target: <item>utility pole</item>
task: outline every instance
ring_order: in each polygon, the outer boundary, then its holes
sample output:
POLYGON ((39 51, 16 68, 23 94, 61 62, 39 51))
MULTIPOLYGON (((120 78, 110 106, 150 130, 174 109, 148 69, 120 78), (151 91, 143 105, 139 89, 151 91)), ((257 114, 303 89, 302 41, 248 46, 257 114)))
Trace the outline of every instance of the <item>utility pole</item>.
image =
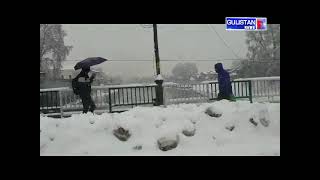
POLYGON ((163 85, 162 87, 163 80, 160 73, 160 64, 159 51, 158 46, 157 29, 157 25, 155 24, 153 24, 154 38, 154 48, 155 52, 156 68, 157 77, 155 81, 156 85, 157 83, 156 92, 156 98, 155 105, 157 106, 162 105, 164 104, 163 95, 163 85))
POLYGON ((158 44, 157 29, 157 24, 153 24, 154 40, 154 48, 155 52, 156 68, 156 72, 158 76, 160 73, 160 62, 159 53, 158 44))

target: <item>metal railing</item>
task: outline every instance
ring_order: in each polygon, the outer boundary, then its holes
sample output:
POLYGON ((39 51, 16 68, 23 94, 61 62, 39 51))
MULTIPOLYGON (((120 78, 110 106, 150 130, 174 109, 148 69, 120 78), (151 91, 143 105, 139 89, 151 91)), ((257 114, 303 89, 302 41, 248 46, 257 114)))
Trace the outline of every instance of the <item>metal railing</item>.
MULTIPOLYGON (((104 111, 117 112, 112 109, 126 108, 141 105, 155 105, 157 84, 151 84, 149 85, 125 85, 103 86, 92 86, 92 97, 96 105, 96 109, 104 111)), ((197 83, 190 84, 163 83, 164 93, 164 104, 195 102, 204 102, 217 99, 219 91, 218 82, 214 81, 195 84, 197 83)), ((257 78, 239 79, 232 81, 232 89, 233 93, 237 99, 248 98, 252 103, 252 99, 259 102, 259 98, 267 98, 268 101, 274 101, 274 98, 279 98, 280 102, 280 77, 269 77, 267 78, 257 78)), ((62 88, 40 89, 40 112, 46 114, 55 114, 63 116, 66 112, 82 111, 82 103, 80 97, 74 94, 71 88, 66 87, 62 88)))
POLYGON ((208 84, 194 84, 196 83, 190 84, 178 84, 174 83, 176 84, 165 84, 164 87, 164 103, 168 105, 169 104, 175 103, 190 102, 199 102, 206 101, 209 99, 208 92, 209 92, 208 88, 208 84))
MULTIPOLYGON (((66 112, 81 111, 82 111, 83 105, 82 107, 82 102, 79 96, 74 94, 72 89, 67 87, 62 88, 40 89, 40 112, 44 114, 56 115, 60 115, 63 116, 66 112)), ((95 103, 97 111, 98 110, 107 110, 109 105, 108 91, 108 87, 93 86, 92 89, 91 95, 95 103)))
POLYGON ((132 106, 145 105, 149 104, 152 105, 155 103, 156 95, 155 91, 156 85, 149 85, 145 86, 135 86, 117 87, 113 87, 109 88, 109 95, 110 93, 109 100, 109 112, 116 112, 111 109, 114 107, 121 107, 119 106, 125 107, 132 106))
POLYGON ((60 111, 60 101, 59 90, 54 90, 48 91, 40 90, 40 112, 47 113, 54 113, 58 111, 60 111))
MULTIPOLYGON (((65 112, 70 111, 75 111, 82 110, 82 102, 79 96, 74 94, 72 90, 73 89, 68 88, 68 89, 61 90, 61 95, 62 99, 63 109, 65 112)), ((100 110, 103 109, 108 109, 109 100, 108 97, 108 87, 105 87, 93 86, 91 92, 91 96, 96 105, 96 109, 100 110)))
POLYGON ((278 76, 276 77, 266 77, 252 78, 238 79, 241 80, 250 80, 252 84, 252 94, 253 98, 257 101, 263 101, 276 102, 280 101, 280 77, 278 76))
MULTIPOLYGON (((99 110, 113 112, 113 108, 118 107, 125 107, 132 106, 145 105, 149 104, 153 105, 155 101, 156 96, 155 91, 156 85, 136 85, 132 86, 128 85, 123 86, 119 85, 113 86, 92 86, 91 96, 96 106, 96 110, 99 110)), ((56 115, 60 115, 62 116, 68 112, 82 111, 82 102, 79 96, 74 94, 72 89, 67 87, 62 88, 40 89, 40 112, 45 114, 56 115)))
MULTIPOLYGON (((187 103, 204 102, 217 99, 219 91, 218 82, 212 81, 213 82, 197 83, 181 84, 173 83, 164 85, 164 94, 165 104, 180 103, 187 103)), ((251 81, 232 81, 231 83, 234 96, 238 99, 247 98, 252 102, 252 96, 251 81)))
MULTIPOLYGON (((236 81, 232 81, 231 84, 232 88, 232 92, 236 99, 244 99, 248 98, 252 104, 252 85, 250 80, 238 80, 236 81)), ((211 100, 216 100, 217 98, 217 94, 218 90, 216 90, 216 89, 218 82, 214 82, 215 88, 215 97, 210 99, 211 100)), ((211 84, 210 82, 209 84, 211 84)))

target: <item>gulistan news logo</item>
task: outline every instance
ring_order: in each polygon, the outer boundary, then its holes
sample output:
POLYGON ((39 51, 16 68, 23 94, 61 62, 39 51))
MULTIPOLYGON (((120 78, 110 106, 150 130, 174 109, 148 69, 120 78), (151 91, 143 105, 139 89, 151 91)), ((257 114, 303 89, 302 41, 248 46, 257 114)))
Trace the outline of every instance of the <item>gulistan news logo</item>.
POLYGON ((226 30, 241 31, 263 31, 267 30, 267 18, 263 18, 245 17, 226 17, 226 30))

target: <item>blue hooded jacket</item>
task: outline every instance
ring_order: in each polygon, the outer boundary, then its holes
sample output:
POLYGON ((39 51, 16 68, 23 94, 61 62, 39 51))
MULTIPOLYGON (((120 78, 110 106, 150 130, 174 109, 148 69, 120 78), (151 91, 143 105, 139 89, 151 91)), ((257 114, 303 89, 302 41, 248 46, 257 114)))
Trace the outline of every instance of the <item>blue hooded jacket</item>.
POLYGON ((219 91, 223 96, 230 96, 232 93, 232 88, 231 84, 230 77, 229 73, 224 69, 221 63, 217 63, 216 65, 215 63, 215 69, 218 74, 219 91))

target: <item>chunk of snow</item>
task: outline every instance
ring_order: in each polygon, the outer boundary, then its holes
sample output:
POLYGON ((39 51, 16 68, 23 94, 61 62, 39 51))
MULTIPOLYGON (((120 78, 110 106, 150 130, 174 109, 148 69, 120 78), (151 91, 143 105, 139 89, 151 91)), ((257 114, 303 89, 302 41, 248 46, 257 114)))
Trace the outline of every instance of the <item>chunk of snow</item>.
POLYGON ((163 78, 161 74, 158 74, 156 78, 156 80, 163 80, 163 78))

